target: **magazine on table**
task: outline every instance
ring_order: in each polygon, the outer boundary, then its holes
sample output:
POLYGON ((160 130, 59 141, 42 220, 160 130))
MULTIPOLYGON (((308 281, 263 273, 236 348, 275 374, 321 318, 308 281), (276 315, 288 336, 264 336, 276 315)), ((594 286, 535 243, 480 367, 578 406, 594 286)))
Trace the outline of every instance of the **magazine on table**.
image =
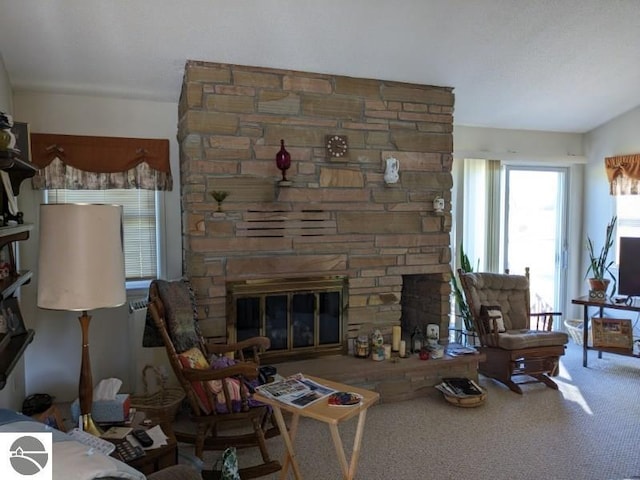
POLYGON ((260 393, 266 396, 277 400, 285 404, 299 408, 303 408, 311 404, 336 392, 336 390, 307 378, 303 374, 299 373, 275 382, 266 384, 259 386, 256 390, 260 393))

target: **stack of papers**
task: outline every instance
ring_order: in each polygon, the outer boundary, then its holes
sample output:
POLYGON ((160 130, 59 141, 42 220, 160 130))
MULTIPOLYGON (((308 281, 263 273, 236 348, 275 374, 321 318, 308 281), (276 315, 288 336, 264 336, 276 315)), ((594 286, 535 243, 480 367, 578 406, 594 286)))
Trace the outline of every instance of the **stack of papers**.
POLYGON ((303 408, 314 403, 326 397, 337 391, 331 388, 304 377, 301 373, 299 373, 278 381, 259 386, 256 390, 263 395, 277 400, 285 404, 299 408, 303 408))

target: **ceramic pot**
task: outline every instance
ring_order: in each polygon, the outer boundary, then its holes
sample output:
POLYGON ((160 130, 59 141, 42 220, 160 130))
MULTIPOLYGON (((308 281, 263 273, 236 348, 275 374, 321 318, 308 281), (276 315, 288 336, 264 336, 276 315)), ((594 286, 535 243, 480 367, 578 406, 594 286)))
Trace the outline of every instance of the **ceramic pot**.
POLYGON ((607 295, 607 291, 610 281, 609 279, 603 279, 589 278, 588 280, 590 285, 589 296, 589 301, 601 302, 605 302, 607 295))

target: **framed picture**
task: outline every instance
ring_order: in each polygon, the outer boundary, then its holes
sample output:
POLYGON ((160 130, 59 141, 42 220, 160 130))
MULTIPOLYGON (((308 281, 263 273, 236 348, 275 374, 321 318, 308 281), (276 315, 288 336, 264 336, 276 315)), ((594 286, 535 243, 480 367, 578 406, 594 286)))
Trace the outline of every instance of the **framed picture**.
POLYGON ((18 335, 26 332, 17 297, 8 297, 2 301, 1 312, 7 327, 7 332, 12 335, 18 335))
POLYGON ((22 122, 14 122, 13 126, 11 130, 16 138, 16 144, 15 148, 21 152, 20 157, 23 161, 31 162, 30 141, 30 133, 29 124, 22 122))
POLYGON ((601 318, 592 318, 592 324, 593 346, 598 347, 621 348, 631 350, 633 349, 633 337, 631 320, 627 319, 601 318))

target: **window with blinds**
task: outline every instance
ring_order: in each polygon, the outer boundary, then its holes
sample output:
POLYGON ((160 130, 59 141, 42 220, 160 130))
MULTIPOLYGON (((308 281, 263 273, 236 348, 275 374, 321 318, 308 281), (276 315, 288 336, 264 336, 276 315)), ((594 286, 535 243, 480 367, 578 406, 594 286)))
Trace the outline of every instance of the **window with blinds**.
POLYGON ((46 203, 81 203, 104 204, 117 204, 123 206, 123 222, 126 277, 128 281, 151 279, 157 277, 157 261, 156 192, 152 190, 130 189, 90 190, 69 190, 58 189, 46 191, 46 203))

